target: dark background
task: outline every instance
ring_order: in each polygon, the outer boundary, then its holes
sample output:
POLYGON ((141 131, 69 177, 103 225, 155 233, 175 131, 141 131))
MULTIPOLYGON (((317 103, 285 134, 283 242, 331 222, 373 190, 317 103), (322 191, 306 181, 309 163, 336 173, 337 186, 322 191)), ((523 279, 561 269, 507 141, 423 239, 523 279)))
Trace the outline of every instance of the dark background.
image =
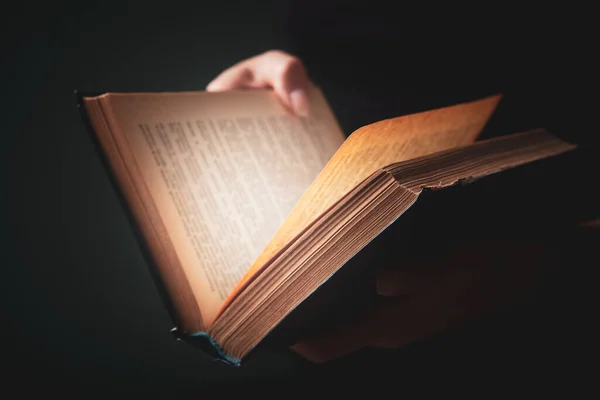
MULTIPOLYGON (((371 371, 399 385, 406 384, 415 376, 430 375, 432 366, 418 363, 426 353, 450 371, 456 362, 479 362, 492 358, 480 372, 497 377, 503 368, 517 369, 526 380, 528 364, 538 357, 534 370, 547 360, 564 367, 567 362, 557 361, 556 336, 540 341, 540 332, 557 327, 548 325, 549 315, 530 311, 484 328, 475 328, 467 334, 453 333, 419 352, 409 348, 392 362, 395 369, 375 365, 376 358, 357 359, 352 368, 342 365, 313 370, 291 354, 266 354, 239 369, 214 361, 185 344, 175 341, 170 333, 171 321, 160 299, 124 213, 76 110, 73 91, 200 90, 223 69, 242 59, 279 45, 272 26, 275 1, 221 1, 206 2, 58 1, 44 4, 16 3, 4 7, 1 69, 4 80, 2 146, 2 304, 2 347, 0 380, 24 391, 35 390, 86 395, 123 390, 147 394, 200 394, 212 389, 220 392, 253 388, 267 390, 274 384, 310 387, 335 370, 346 385, 371 371), (520 338, 511 326, 532 324, 532 316, 546 321, 520 338), (514 341, 524 342, 523 348, 533 348, 523 359, 515 359, 514 341), (497 339, 512 336, 512 345, 501 346, 497 339), (463 336, 458 347, 452 335, 463 336), (495 337, 488 336, 490 329, 497 332, 495 337)), ((552 310, 563 317, 569 312, 552 310)))
POLYGON ((212 1, 180 2, 57 1, 45 4, 14 3, 3 11, 2 74, 6 89, 3 94, 2 199, 2 353, 0 360, 4 370, 1 380, 26 390, 44 387, 70 391, 82 388, 128 388, 142 392, 192 390, 221 383, 252 382, 265 377, 285 377, 292 373, 293 362, 282 356, 240 370, 212 360, 171 337, 172 324, 155 288, 132 231, 75 107, 74 89, 95 91, 182 90, 202 89, 213 77, 236 61, 272 47, 271 2, 212 1))

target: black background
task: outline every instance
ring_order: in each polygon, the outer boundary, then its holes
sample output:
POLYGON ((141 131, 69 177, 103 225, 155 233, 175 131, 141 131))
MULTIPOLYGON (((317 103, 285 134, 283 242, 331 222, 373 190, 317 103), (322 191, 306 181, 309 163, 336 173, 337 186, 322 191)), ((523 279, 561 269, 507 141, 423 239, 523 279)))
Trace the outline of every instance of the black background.
MULTIPOLYGON (((313 370, 291 354, 267 354, 239 369, 212 360, 181 342, 175 341, 169 331, 172 326, 117 197, 77 113, 73 91, 200 90, 221 71, 237 61, 278 45, 272 27, 274 1, 223 1, 172 2, 60 1, 38 4, 24 2, 9 4, 3 13, 2 62, 4 89, 2 96, 2 238, 2 350, 0 379, 25 393, 31 390, 89 395, 110 391, 151 394, 202 394, 211 389, 221 392, 259 387, 266 391, 274 382, 307 387, 327 376, 325 369, 313 370), (316 379, 303 381, 308 375, 316 379)), ((506 350, 487 336, 479 342, 472 340, 482 333, 476 329, 468 335, 473 353, 481 352, 480 359, 497 356, 506 350)), ((446 369, 465 356, 464 349, 443 338, 440 345, 426 347, 425 353, 444 353, 446 369)), ((387 369, 394 384, 408 384, 412 362, 420 358, 407 349, 404 362, 392 363, 397 369, 387 369)), ((537 342, 536 350, 528 355, 529 360, 542 355, 550 360, 558 349, 548 350, 549 341, 534 340, 534 333, 528 334, 525 347, 537 342)), ((497 376, 503 368, 513 369, 524 362, 511 358, 517 351, 495 363, 498 370, 488 373, 497 376)), ((385 368, 374 368, 367 357, 353 377, 375 370, 380 375, 385 368)), ((524 314, 518 323, 531 323, 531 314, 524 314)), ((428 376, 430 366, 420 365, 421 376, 428 376)), ((342 378, 349 370, 335 365, 342 378)), ((496 335, 516 335, 513 329, 496 335)))
POLYGON ((285 377, 291 373, 293 362, 281 356, 249 368, 236 369, 212 360, 173 339, 170 331, 172 324, 148 272, 131 229, 75 107, 74 91, 188 90, 201 89, 222 70, 241 59, 272 47, 271 2, 205 1, 178 3, 168 2, 60 1, 33 5, 27 2, 10 5, 3 15, 3 56, 2 67, 5 89, 3 96, 2 195, 2 359, 4 380, 24 390, 48 387, 67 391, 82 388, 126 388, 145 392, 195 389, 224 382, 233 383, 268 377, 285 377))

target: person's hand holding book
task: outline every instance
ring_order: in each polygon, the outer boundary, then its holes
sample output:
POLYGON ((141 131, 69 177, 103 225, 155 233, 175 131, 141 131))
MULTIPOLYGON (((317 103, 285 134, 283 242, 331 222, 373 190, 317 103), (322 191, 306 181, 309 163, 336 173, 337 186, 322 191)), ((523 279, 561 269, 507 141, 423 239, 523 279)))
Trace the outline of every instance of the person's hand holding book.
POLYGON ((313 362, 325 362, 366 347, 377 348, 399 348, 427 338, 492 312, 499 311, 526 299, 544 274, 552 270, 554 262, 548 247, 541 241, 476 240, 453 245, 433 256, 423 255, 418 258, 412 258, 410 263, 401 267, 377 271, 377 291, 382 297, 380 303, 361 317, 333 331, 295 344, 292 349, 313 362))

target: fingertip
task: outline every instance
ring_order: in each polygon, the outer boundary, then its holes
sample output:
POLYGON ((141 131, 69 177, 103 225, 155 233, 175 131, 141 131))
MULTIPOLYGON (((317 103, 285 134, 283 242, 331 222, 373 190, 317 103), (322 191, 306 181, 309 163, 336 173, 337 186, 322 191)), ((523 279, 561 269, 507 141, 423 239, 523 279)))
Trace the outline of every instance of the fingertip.
POLYGON ((208 91, 218 91, 219 89, 219 84, 214 80, 213 80, 206 86, 205 90, 208 91))
POLYGON ((295 114, 299 116, 308 116, 310 111, 309 106, 308 96, 305 89, 295 89, 289 94, 290 103, 295 114))

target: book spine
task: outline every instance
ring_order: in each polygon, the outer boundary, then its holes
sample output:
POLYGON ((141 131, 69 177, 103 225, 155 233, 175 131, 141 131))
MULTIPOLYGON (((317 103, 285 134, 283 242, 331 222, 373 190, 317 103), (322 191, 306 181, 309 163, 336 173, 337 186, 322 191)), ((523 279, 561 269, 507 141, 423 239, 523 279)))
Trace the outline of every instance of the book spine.
POLYGON ((191 345, 206 354, 213 359, 232 365, 237 366, 241 366, 241 360, 237 358, 227 355, 214 339, 206 332, 183 333, 178 328, 173 328, 171 331, 175 338, 191 345))

